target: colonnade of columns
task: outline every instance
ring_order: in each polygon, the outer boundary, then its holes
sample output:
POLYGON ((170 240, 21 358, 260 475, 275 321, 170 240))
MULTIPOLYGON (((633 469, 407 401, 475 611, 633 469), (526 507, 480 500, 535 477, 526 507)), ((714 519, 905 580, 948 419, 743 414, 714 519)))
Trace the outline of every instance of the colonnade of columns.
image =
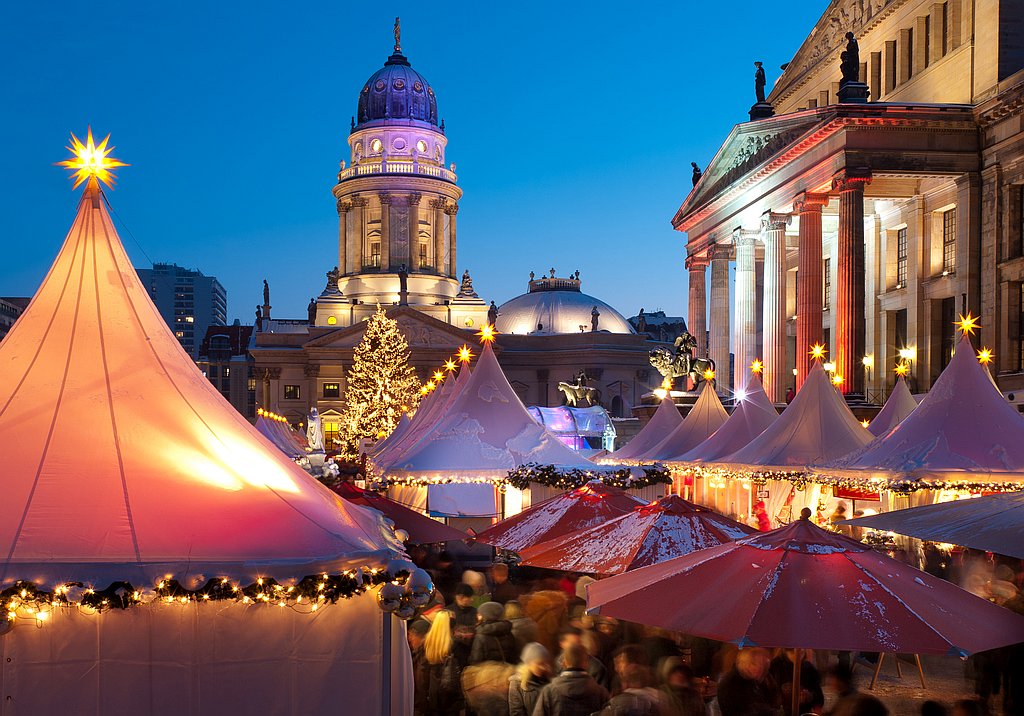
POLYGON ((832 194, 803 192, 794 197, 792 214, 767 211, 761 218, 760 230, 735 229, 730 247, 735 251, 736 279, 731 317, 729 309, 729 245, 715 244, 705 253, 688 257, 689 281, 689 331, 697 338, 699 355, 708 354, 716 363, 720 384, 726 386, 731 346, 734 364, 734 389, 740 389, 747 383, 751 363, 758 357, 763 363, 763 384, 770 400, 782 403, 789 380, 786 374, 787 296, 786 230, 794 214, 799 217, 796 304, 796 388, 802 384, 810 368, 809 347, 823 341, 823 283, 822 210, 836 194, 839 200, 839 228, 837 256, 835 349, 836 379, 843 393, 864 391, 861 363, 865 349, 865 321, 864 188, 871 178, 870 171, 846 169, 833 177, 832 194), (758 327, 755 263, 758 242, 764 245, 764 297, 761 317, 763 355, 757 356, 756 338, 758 327), (706 266, 711 266, 710 325, 706 318, 708 311, 706 266))

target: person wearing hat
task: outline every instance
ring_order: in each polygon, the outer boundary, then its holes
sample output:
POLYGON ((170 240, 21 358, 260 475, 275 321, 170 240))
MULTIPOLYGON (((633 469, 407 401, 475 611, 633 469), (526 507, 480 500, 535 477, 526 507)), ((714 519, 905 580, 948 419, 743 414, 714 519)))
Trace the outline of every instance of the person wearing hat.
POLYGON ((478 623, 469 658, 469 665, 478 664, 486 661, 503 662, 514 665, 517 651, 511 623, 503 618, 505 608, 497 602, 485 602, 477 609, 478 623))
POLYGON ((542 688, 549 682, 552 668, 550 654, 544 646, 536 642, 531 642, 524 647, 521 654, 519 666, 509 680, 509 690, 508 694, 509 716, 532 716, 542 688))

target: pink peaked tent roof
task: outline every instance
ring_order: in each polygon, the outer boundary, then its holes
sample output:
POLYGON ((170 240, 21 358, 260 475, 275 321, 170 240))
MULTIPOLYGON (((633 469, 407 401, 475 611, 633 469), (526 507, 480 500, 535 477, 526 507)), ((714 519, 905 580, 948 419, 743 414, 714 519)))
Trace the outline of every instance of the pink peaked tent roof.
POLYGON ((0 485, 0 585, 19 579, 48 584, 76 581, 105 587, 117 579, 147 586, 171 574, 185 585, 211 577, 251 579, 259 575, 285 580, 389 558, 399 546, 378 515, 348 504, 296 466, 225 401, 176 341, 140 281, 118 237, 95 179, 88 185, 67 238, 31 304, 0 346, 0 441, 5 446, 0 485))
POLYGON ((665 461, 676 460, 681 455, 691 450, 717 431, 729 417, 710 381, 704 383, 699 397, 681 424, 645 455, 643 459, 655 461, 665 461))
POLYGON ((678 409, 670 397, 666 397, 660 404, 648 423, 621 449, 607 456, 609 459, 624 460, 643 459, 645 454, 666 438, 670 433, 682 423, 683 419, 678 409))
POLYGON ((387 474, 403 473, 418 476, 471 476, 504 477, 509 470, 531 463, 567 468, 594 469, 598 467, 580 456, 533 420, 506 379, 488 343, 484 348, 477 364, 461 391, 454 395, 445 412, 416 435, 416 441, 401 450, 401 454, 377 456, 374 461, 387 474))
POLYGON ((700 462, 716 460, 739 450, 751 442, 778 419, 778 413, 764 391, 760 380, 755 376, 751 376, 745 388, 745 393, 732 414, 724 424, 709 438, 678 458, 678 462, 700 462))
POLYGON ((595 526, 623 514, 644 503, 621 489, 594 480, 582 486, 555 496, 501 521, 477 535, 477 541, 505 549, 519 551, 543 541, 595 526))
POLYGON ((965 337, 960 340, 953 357, 918 407, 898 426, 865 448, 829 463, 827 473, 834 467, 857 472, 864 476, 903 479, 942 480, 955 477, 982 482, 1024 482, 1024 420, 999 392, 987 370, 981 366, 969 339, 965 337))
POLYGON ((758 468, 769 467, 789 468, 813 465, 848 453, 867 444, 873 438, 851 412, 843 399, 832 385, 820 362, 816 360, 793 401, 767 429, 743 448, 715 462, 758 468))
POLYGON ((278 421, 268 419, 261 414, 257 419, 255 426, 256 430, 262 435, 269 440, 286 455, 294 459, 305 455, 305 452, 298 449, 297 445, 291 440, 284 437, 279 426, 282 424, 278 421))
POLYGON ((676 495, 669 495, 647 505, 639 505, 623 515, 584 530, 536 544, 520 553, 523 564, 551 569, 598 574, 614 574, 652 564, 751 535, 755 530, 719 514, 708 508, 691 503, 676 495))
POLYGON ((885 434, 902 422, 918 405, 907 385, 905 380, 901 375, 897 381, 896 385, 880 411, 870 422, 868 430, 871 434, 877 437, 885 434))

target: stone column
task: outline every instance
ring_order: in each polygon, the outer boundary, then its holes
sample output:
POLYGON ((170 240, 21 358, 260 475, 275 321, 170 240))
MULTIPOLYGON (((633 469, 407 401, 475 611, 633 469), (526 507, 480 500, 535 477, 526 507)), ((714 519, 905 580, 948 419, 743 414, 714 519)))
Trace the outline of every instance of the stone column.
POLYGON ((822 294, 823 290, 822 267, 822 207, 830 201, 828 195, 803 192, 794 199, 794 209, 799 217, 797 301, 796 364, 796 386, 798 390, 807 376, 810 366, 809 352, 812 345, 823 341, 822 318, 822 294))
POLYGON ((763 385, 769 400, 775 403, 784 402, 786 379, 786 297, 787 293, 786 278, 786 228, 791 220, 789 215, 766 212, 762 217, 765 250, 764 261, 763 344, 762 358, 763 362, 763 385))
POLYGON ((864 393, 862 360, 865 354, 865 290, 864 213, 864 188, 871 178, 871 171, 847 168, 833 177, 832 189, 839 193, 839 221, 836 269, 836 319, 835 354, 836 376, 842 380, 839 387, 842 393, 864 393))
POLYGON ((757 237, 759 232, 737 229, 734 233, 734 242, 736 246, 736 282, 734 294, 735 305, 734 314, 735 319, 733 348, 734 372, 734 390, 742 389, 747 383, 750 365, 756 357, 756 309, 757 303, 755 266, 757 237))
POLYGON ((717 245, 712 248, 711 255, 710 317, 709 354, 715 365, 720 391, 728 386, 730 344, 729 267, 729 251, 727 246, 717 245))
POLYGON ((421 199, 421 194, 417 193, 409 194, 408 203, 408 234, 409 256, 409 264, 410 270, 419 271, 421 268, 420 261, 419 220, 419 206, 421 199))
POLYGON ((319 403, 318 378, 320 371, 320 365, 316 364, 308 364, 304 366, 304 373, 307 380, 306 392, 306 402, 309 408, 316 407, 319 409, 319 403))
POLYGON ((689 292, 687 325, 689 331, 695 338, 697 342, 695 357, 703 357, 708 355, 707 336, 707 303, 706 270, 709 262, 707 257, 694 255, 686 258, 686 266, 689 272, 689 292))
POLYGON ((445 271, 444 260, 444 248, 445 244, 444 229, 444 207, 446 202, 443 198, 431 199, 430 205, 433 211, 433 236, 434 258, 434 269, 439 274, 444 275, 445 271))
POLYGON ((365 208, 368 204, 368 199, 361 197, 356 197, 352 199, 352 204, 354 212, 354 228, 353 235, 348 238, 349 245, 354 263, 354 272, 357 273, 361 272, 365 262, 364 250, 365 240, 365 208))
POLYGON ((452 277, 457 277, 456 233, 456 216, 459 208, 457 204, 447 206, 446 211, 450 216, 450 246, 449 250, 450 254, 449 260, 448 275, 452 277))
POLYGON ((279 383, 282 370, 279 366, 264 369, 263 378, 263 407, 273 412, 279 412, 279 404, 280 388, 279 383))
POLYGON ((392 197, 386 193, 380 193, 379 199, 381 206, 381 228, 380 269, 382 273, 390 269, 390 246, 391 242, 390 219, 390 209, 392 201, 392 197))
POLYGON ((337 208, 339 219, 338 265, 338 270, 342 275, 347 273, 346 265, 347 257, 347 213, 351 207, 350 203, 339 199, 337 202, 337 208))

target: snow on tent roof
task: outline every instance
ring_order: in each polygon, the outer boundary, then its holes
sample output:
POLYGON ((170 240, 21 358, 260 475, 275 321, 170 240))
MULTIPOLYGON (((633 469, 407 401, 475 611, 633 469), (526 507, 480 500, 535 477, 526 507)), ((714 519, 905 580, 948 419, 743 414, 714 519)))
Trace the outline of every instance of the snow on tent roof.
POLYGON ((710 381, 704 383, 701 393, 685 419, 663 440, 646 453, 644 459, 653 461, 672 460, 694 448, 720 428, 728 420, 728 415, 710 381))
POLYGON ((399 546, 377 514, 349 504, 310 477, 261 434, 220 395, 174 338, 135 272, 112 223, 94 178, 86 189, 65 242, 28 309, 0 345, 0 439, 4 446, 4 468, 0 475, 0 585, 24 578, 40 585, 78 581, 104 587, 121 579, 141 586, 154 584, 170 573, 184 585, 205 575, 253 581, 257 575, 284 580, 388 559, 399 546))
POLYGON ((486 344, 476 366, 464 387, 453 399, 445 413, 418 435, 416 441, 396 456, 383 456, 377 467, 389 474, 403 473, 426 477, 477 476, 504 477, 509 470, 532 463, 568 468, 593 469, 597 467, 573 451, 532 419, 508 382, 495 357, 490 344, 486 344))
POLYGON ((666 397, 660 404, 648 423, 622 448, 607 456, 611 460, 632 460, 643 459, 644 455, 661 442, 676 428, 684 421, 681 414, 670 397, 666 397))
POLYGON ((917 407, 918 403, 911 394, 904 378, 900 376, 892 392, 879 412, 870 422, 868 430, 871 434, 877 437, 887 433, 901 422, 917 407))
POLYGON ((260 414, 255 424, 255 428, 258 432, 269 440, 280 450, 287 456, 294 459, 306 455, 290 440, 284 439, 279 428, 280 423, 275 420, 271 420, 260 414))
POLYGON ((867 444, 873 438, 854 416, 839 393, 832 385, 820 362, 815 360, 806 379, 793 401, 767 429, 743 448, 715 461, 740 467, 762 468, 767 467, 790 468, 812 465, 846 454, 867 444))
POLYGON ((715 460, 734 453, 751 442, 778 419, 778 413, 764 391, 760 380, 755 376, 751 376, 745 389, 745 393, 732 414, 724 424, 714 434, 691 450, 676 459, 680 462, 702 462, 715 460))
POLYGON ((826 475, 836 467, 864 477, 902 480, 959 480, 979 483, 1024 482, 1024 420, 1000 393, 987 370, 979 363, 969 339, 961 338, 953 357, 916 409, 896 427, 865 448, 837 459, 818 472, 826 475))

